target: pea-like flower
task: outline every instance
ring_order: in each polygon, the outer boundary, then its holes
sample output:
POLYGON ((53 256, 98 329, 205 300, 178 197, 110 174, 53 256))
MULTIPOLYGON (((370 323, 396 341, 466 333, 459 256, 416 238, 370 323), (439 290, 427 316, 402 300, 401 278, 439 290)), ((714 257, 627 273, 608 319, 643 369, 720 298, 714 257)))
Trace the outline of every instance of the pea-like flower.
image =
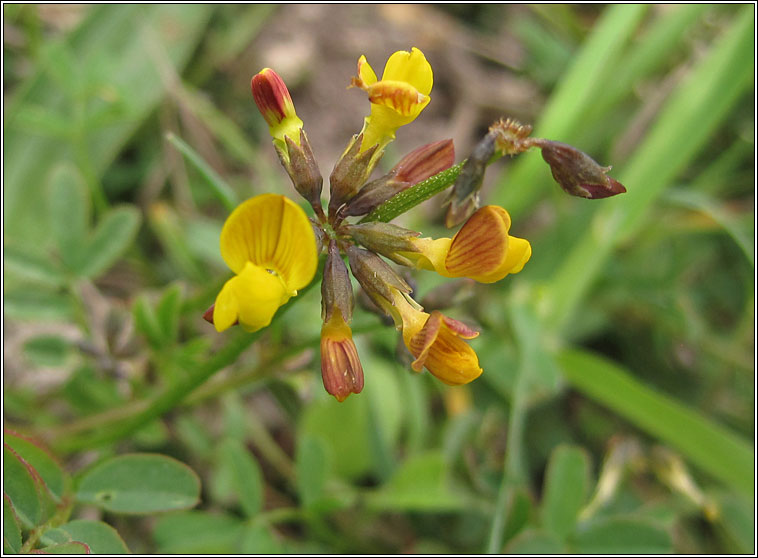
POLYGON ((315 235, 310 221, 300 207, 283 195, 265 194, 250 199, 238 206, 230 215, 223 226, 220 238, 221 256, 236 276, 226 282, 216 299, 213 311, 212 320, 217 331, 222 331, 237 322, 247 331, 255 331, 269 325, 276 311, 301 289, 308 285, 314 277, 317 266, 317 255, 315 235))
POLYGON ((411 239, 411 243, 418 249, 418 253, 403 254, 416 260, 416 265, 421 268, 433 270, 446 277, 468 277, 482 283, 490 283, 502 280, 506 275, 520 272, 531 256, 531 245, 527 240, 509 235, 511 220, 507 211, 501 207, 492 205, 482 207, 473 214, 453 238, 421 238, 411 239))
POLYGON ((358 76, 353 78, 351 84, 366 91, 371 103, 371 113, 364 121, 362 151, 378 144, 380 150, 395 137, 395 131, 400 127, 413 121, 430 102, 430 94, 433 83, 433 74, 431 66, 418 48, 413 47, 411 51, 398 51, 392 54, 386 63, 381 80, 378 80, 376 74, 367 61, 365 55, 360 57, 358 63, 358 76))

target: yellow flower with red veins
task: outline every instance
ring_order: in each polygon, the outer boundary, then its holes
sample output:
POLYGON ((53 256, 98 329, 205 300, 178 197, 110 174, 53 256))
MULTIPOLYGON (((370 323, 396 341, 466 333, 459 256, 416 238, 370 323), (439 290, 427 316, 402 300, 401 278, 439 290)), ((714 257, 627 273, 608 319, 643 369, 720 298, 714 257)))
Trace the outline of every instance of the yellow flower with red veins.
POLYGON ((484 206, 472 215, 453 238, 413 238, 409 241, 419 252, 402 252, 401 254, 416 263, 417 267, 432 270, 446 277, 468 277, 483 283, 491 283, 503 279, 507 274, 520 272, 531 256, 531 245, 527 240, 509 235, 511 220, 507 211, 500 206, 484 206))
POLYGON ((247 331, 255 331, 269 325, 276 311, 301 289, 308 285, 315 275, 317 264, 317 255, 315 235, 310 222, 301 208, 283 195, 265 194, 247 200, 234 210, 224 224, 220 238, 221 256, 236 276, 226 282, 216 299, 212 315, 213 323, 217 331, 223 331, 237 322, 247 331))
POLYGON ((371 103, 371 114, 365 120, 361 152, 378 143, 380 150, 395 137, 395 131, 400 127, 413 121, 430 102, 430 94, 433 83, 433 74, 431 66, 418 48, 413 47, 411 51, 398 51, 392 54, 386 63, 381 80, 378 80, 376 74, 367 61, 365 55, 360 57, 358 63, 358 76, 353 78, 351 84, 366 91, 371 103))

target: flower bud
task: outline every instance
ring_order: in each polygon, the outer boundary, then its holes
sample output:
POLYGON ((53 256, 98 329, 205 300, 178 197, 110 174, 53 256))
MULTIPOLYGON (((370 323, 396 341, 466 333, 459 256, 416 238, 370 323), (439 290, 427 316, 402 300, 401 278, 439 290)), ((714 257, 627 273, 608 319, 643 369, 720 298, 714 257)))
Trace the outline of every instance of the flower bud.
POLYGON ((343 320, 340 312, 334 312, 331 319, 324 323, 321 334, 321 361, 322 381, 327 392, 335 397, 338 401, 342 402, 352 393, 360 393, 364 385, 364 378, 363 371, 352 336, 350 328, 343 320))
POLYGON ((340 208, 358 192, 365 183, 373 167, 372 159, 377 147, 373 146, 362 152, 360 150, 362 134, 353 138, 347 149, 337 163, 330 177, 330 192, 329 213, 330 217, 335 216, 340 208))
POLYGON ((297 192, 306 199, 318 214, 323 214, 321 203, 321 195, 323 180, 305 132, 302 128, 299 137, 299 144, 287 136, 285 137, 287 158, 283 157, 282 153, 278 151, 282 164, 288 173, 297 192))
POLYGON ((296 115, 294 106, 289 91, 280 76, 273 69, 265 68, 252 78, 251 89, 256 105, 269 126, 269 130, 278 148, 284 148, 284 138, 288 136, 298 144, 300 140, 300 130, 303 126, 302 120, 296 115))
POLYGON ((322 317, 325 323, 331 321, 335 310, 340 313, 344 322, 350 324, 352 317, 352 310, 354 304, 352 286, 347 268, 340 255, 339 249, 335 240, 330 240, 327 257, 324 269, 321 292, 322 292, 322 317))
POLYGON ((392 304, 396 292, 407 294, 411 292, 410 286, 386 263, 378 255, 351 245, 347 250, 351 270, 363 289, 380 308, 387 310, 387 304, 392 304))
POLYGON ((407 155, 386 175, 364 186, 355 197, 350 200, 340 213, 345 217, 367 214, 396 194, 416 184, 449 168, 454 162, 455 157, 453 141, 449 139, 432 143, 418 148, 407 155))
POLYGON ((362 224, 350 225, 345 228, 353 239, 369 250, 382 255, 401 265, 413 266, 414 262, 403 256, 400 252, 414 252, 419 251, 409 239, 419 237, 420 233, 403 228, 393 224, 380 222, 368 222, 362 224))
POLYGON ((554 178, 564 191, 571 195, 591 199, 605 198, 626 192, 626 188, 620 183, 606 174, 612 167, 602 167, 588 155, 577 149, 564 143, 547 140, 539 140, 534 143, 542 149, 542 157, 550 165, 552 174, 554 178))
POLYGON ((466 160, 448 198, 449 205, 445 221, 446 227, 451 228, 463 222, 474 213, 479 206, 479 191, 481 187, 487 165, 495 152, 495 140, 498 132, 491 130, 474 148, 471 154, 466 160))

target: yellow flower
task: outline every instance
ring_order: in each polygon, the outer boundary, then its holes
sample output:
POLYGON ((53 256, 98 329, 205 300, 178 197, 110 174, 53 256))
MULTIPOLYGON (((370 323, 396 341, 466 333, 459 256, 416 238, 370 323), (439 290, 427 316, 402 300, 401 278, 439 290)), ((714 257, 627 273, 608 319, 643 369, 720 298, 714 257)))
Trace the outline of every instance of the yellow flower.
POLYGON ((221 256, 236 275, 225 284, 216 299, 213 311, 213 322, 217 331, 223 331, 238 321, 243 328, 249 331, 255 331, 268 325, 278 309, 313 279, 317 266, 317 255, 315 235, 310 222, 301 208, 283 195, 265 194, 247 200, 234 210, 224 224, 220 239, 221 256))
POLYGON ((398 289, 393 289, 393 300, 390 313, 401 326, 404 343, 415 359, 411 366, 413 370, 420 372, 424 366, 437 378, 448 385, 460 385, 469 383, 481 375, 482 371, 476 353, 464 340, 476 338, 479 334, 461 322, 448 317, 437 311, 433 311, 431 315, 415 308, 398 289))
POLYGON ((377 80, 376 74, 366 60, 366 56, 361 56, 358 62, 358 76, 353 78, 351 84, 366 91, 371 102, 371 114, 365 120, 361 152, 379 143, 379 152, 388 143, 394 139, 397 128, 412 122, 429 102, 433 81, 432 68, 421 51, 413 46, 411 52, 399 51, 392 54, 386 64, 381 80, 377 80))
POLYGON ((300 145, 300 132, 303 127, 303 122, 297 115, 289 92, 284 82, 276 72, 269 68, 264 68, 251 79, 251 90, 258 109, 269 126, 269 131, 275 145, 283 154, 287 154, 285 137, 289 137, 296 145, 300 145))
POLYGON ((340 311, 334 311, 331 319, 322 326, 321 339, 321 366, 323 383, 327 392, 335 397, 338 401, 342 402, 352 393, 360 393, 364 385, 364 378, 362 366, 352 336, 351 329, 344 320, 340 311))
POLYGON ((411 238, 409 241, 419 252, 401 252, 401 255, 414 262, 418 268, 433 270, 446 277, 468 277, 483 283, 492 283, 500 280, 510 273, 517 273, 522 269, 531 256, 531 246, 527 240, 509 235, 511 220, 507 211, 499 206, 484 206, 473 214, 453 238, 411 238))

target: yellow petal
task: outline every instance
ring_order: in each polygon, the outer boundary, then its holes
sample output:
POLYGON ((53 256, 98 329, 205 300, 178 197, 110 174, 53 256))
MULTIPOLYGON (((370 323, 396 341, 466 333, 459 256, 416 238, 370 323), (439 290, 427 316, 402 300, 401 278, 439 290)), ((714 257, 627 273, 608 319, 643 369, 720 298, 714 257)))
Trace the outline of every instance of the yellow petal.
POLYGON ((317 258, 315 236, 310 222, 301 208, 283 195, 265 194, 250 199, 243 203, 232 212, 223 227, 220 240, 221 255, 229 267, 238 274, 243 270, 248 261, 262 268, 272 270, 282 278, 288 290, 298 290, 307 285, 313 278, 317 265, 317 258))
POLYGON ((377 77, 375 73, 370 65, 367 60, 364 54, 358 59, 358 74, 364 86, 369 86, 373 84, 377 81, 377 77))
POLYGON ((293 293, 287 290, 281 278, 263 268, 248 262, 240 274, 227 281, 217 297, 215 304, 213 318, 214 325, 217 331, 222 331, 238 321, 243 328, 249 331, 255 331, 269 325, 278 308, 289 300, 293 293))
POLYGON ((403 51, 398 51, 392 54, 386 63, 382 79, 383 80, 404 81, 415 87, 421 94, 429 96, 433 83, 433 74, 431 66, 421 51, 417 48, 413 47, 411 52, 403 51))

